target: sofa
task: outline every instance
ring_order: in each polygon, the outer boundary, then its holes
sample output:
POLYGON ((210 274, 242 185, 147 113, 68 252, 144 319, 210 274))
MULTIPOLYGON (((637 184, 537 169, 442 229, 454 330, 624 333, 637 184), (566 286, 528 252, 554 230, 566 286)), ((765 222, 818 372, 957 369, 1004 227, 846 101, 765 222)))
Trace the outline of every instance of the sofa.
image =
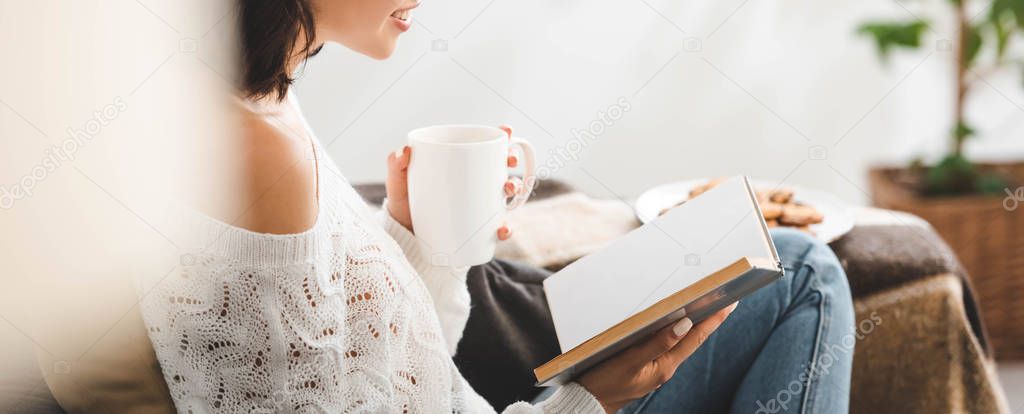
MULTIPOLYGON (((854 230, 830 244, 846 270, 855 301, 859 332, 855 347, 850 409, 854 413, 1010 413, 995 373, 995 365, 969 279, 949 248, 924 221, 907 214, 868 208, 859 210, 854 230), (860 325, 870 320, 870 329, 860 325)), ((106 335, 70 367, 33 350, 32 343, 5 344, 9 370, 0 374, 0 403, 12 412, 105 412, 116 406, 119 412, 172 412, 173 407, 139 313, 129 311, 111 330, 117 334, 106 335), (122 369, 103 369, 114 365, 122 369)), ((517 236, 500 245, 497 257, 556 270, 638 226, 630 206, 621 200, 592 198, 554 180, 539 185, 532 200, 507 216, 517 236)), ((495 363, 504 363, 502 373, 529 382, 534 367, 546 361, 551 355, 524 353, 520 359, 492 358, 461 347, 455 360, 472 383, 475 371, 490 370, 495 363)), ((356 187, 369 203, 379 205, 384 196, 383 185, 375 184, 356 187)), ((544 335, 543 331, 525 330, 503 335, 526 337, 544 335)), ((494 405, 503 406, 504 399, 518 397, 485 395, 494 405)), ((515 352, 494 348, 484 350, 492 355, 511 355, 515 352)), ((510 343, 504 337, 491 343, 510 343)))
MULTIPOLYGON (((1010 409, 995 372, 995 364, 969 276, 949 248, 924 220, 906 213, 870 208, 858 208, 855 212, 855 225, 850 233, 830 244, 846 270, 854 300, 858 333, 855 348, 850 413, 1009 413, 1010 409)), ((497 256, 550 268, 554 270, 639 226, 630 204, 618 199, 600 200, 574 191, 558 181, 542 183, 533 202, 509 214, 508 220, 516 234, 511 242, 501 246, 497 256)))
MULTIPOLYGON (((925 221, 909 214, 872 208, 857 208, 853 230, 830 244, 846 271, 853 295, 858 327, 855 347, 850 409, 851 413, 1010 413, 995 370, 995 363, 969 277, 948 246, 925 221)), ((530 202, 506 217, 516 236, 500 244, 496 257, 555 271, 638 226, 631 206, 625 200, 592 198, 563 183, 549 180, 538 185, 530 202)), ((503 341, 491 341, 486 353, 460 347, 456 360, 471 381, 475 373, 516 369, 519 377, 530 378, 531 369, 554 355, 538 355, 534 361, 520 363, 513 369, 506 360, 492 357, 510 352, 501 348, 503 341)), ((370 204, 379 204, 384 194, 382 186, 373 184, 357 187, 370 204)), ((486 396, 495 406, 504 406, 513 396, 486 396)), ((527 331, 505 335, 534 335, 527 331)))

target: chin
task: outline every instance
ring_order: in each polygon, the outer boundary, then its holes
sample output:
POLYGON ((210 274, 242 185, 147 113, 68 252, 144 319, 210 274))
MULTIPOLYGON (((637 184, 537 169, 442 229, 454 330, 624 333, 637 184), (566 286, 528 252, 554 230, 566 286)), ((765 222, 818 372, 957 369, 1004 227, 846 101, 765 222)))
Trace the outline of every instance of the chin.
POLYGON ((376 60, 388 59, 394 52, 399 38, 411 29, 413 10, 421 4, 416 0, 360 0, 350 1, 322 0, 315 3, 320 11, 317 26, 322 30, 320 34, 323 40, 338 43, 356 52, 376 60))
POLYGON ((361 44, 355 45, 344 42, 338 42, 356 52, 376 60, 384 60, 390 57, 395 51, 397 44, 397 38, 391 38, 390 36, 387 38, 383 38, 370 42, 360 42, 361 44))
POLYGON ((363 54, 373 59, 378 60, 386 60, 393 54, 396 46, 392 44, 384 47, 375 48, 365 52, 363 54))

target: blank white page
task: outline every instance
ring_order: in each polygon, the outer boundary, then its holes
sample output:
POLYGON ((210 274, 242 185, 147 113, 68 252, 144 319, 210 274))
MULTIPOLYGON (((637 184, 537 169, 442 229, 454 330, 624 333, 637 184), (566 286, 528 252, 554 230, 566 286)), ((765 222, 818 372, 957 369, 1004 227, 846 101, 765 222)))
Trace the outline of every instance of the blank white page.
POLYGON ((653 221, 629 233, 608 246, 577 261, 545 280, 544 287, 562 352, 567 351, 645 308, 743 257, 774 259, 774 255, 758 209, 750 194, 743 177, 735 177, 670 211, 653 221))

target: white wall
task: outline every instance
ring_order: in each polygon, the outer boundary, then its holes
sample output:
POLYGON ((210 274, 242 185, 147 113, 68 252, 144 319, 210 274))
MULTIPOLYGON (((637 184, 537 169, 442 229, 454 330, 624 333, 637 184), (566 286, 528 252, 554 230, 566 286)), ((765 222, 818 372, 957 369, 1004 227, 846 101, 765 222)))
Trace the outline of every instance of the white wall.
MULTIPOLYGON (((827 189, 852 202, 867 202, 865 172, 871 162, 941 154, 950 122, 949 52, 929 50, 898 55, 887 68, 879 65, 870 42, 853 34, 858 23, 869 17, 903 18, 932 11, 906 8, 893 1, 734 0, 681 2, 653 0, 602 2, 573 0, 459 1, 428 0, 414 13, 415 27, 403 36, 395 56, 384 62, 374 61, 332 45, 308 65, 296 89, 311 123, 345 173, 355 182, 382 179, 385 154, 403 144, 407 130, 434 123, 507 123, 535 143, 543 161, 551 160, 558 148, 579 150, 579 156, 553 174, 597 195, 635 196, 651 185, 676 179, 741 173, 827 189), (572 129, 584 130, 622 97, 631 109, 584 147, 572 142, 572 129), (448 51, 432 51, 435 39, 446 39, 448 51), (823 152, 826 160, 809 159, 810 151, 823 152)), ((1024 156, 1024 97, 1017 74, 1006 71, 979 88, 970 113, 984 135, 970 146, 971 153, 983 157, 1024 156)), ((948 36, 942 27, 934 29, 929 44, 948 36)))

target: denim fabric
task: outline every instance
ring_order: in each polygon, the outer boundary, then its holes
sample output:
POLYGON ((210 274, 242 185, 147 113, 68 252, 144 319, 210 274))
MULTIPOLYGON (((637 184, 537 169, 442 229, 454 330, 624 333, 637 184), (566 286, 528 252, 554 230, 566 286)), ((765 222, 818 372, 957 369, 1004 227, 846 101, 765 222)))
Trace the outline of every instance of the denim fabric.
POLYGON ((785 276, 742 300, 732 315, 677 371, 673 378, 656 391, 624 408, 620 413, 720 413, 725 412, 759 414, 790 413, 847 413, 852 359, 856 336, 851 296, 844 272, 833 252, 823 243, 801 232, 787 229, 775 229, 772 235, 785 269, 785 276))

